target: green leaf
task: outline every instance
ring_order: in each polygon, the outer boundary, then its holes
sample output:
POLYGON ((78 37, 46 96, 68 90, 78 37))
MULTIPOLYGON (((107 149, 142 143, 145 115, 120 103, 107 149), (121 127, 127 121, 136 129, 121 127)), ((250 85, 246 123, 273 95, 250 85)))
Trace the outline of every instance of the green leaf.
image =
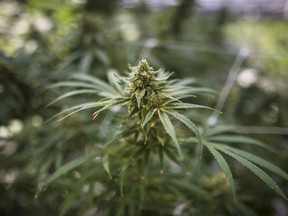
MULTIPOLYGON (((89 106, 85 106, 78 109, 72 112, 71 112, 63 117, 57 120, 60 121, 61 121, 70 116, 76 113, 84 110, 93 108, 101 106, 105 106, 103 108, 97 111, 97 113, 98 113, 106 109, 108 109, 112 107, 113 106, 114 106, 116 105, 112 103, 115 103, 114 100, 110 100, 106 101, 94 103, 94 105, 89 106)), ((68 112, 66 111, 70 109, 68 109, 67 109, 62 112, 68 112)))
POLYGON ((143 129, 145 125, 151 120, 154 115, 154 114, 157 109, 156 108, 152 110, 149 110, 146 116, 145 117, 143 122, 142 123, 142 127, 143 129))
POLYGON ((115 91, 112 86, 111 86, 107 83, 93 76, 86 74, 77 73, 73 75, 72 74, 71 78, 88 82, 92 83, 93 85, 94 86, 103 91, 114 93, 115 93, 115 91))
POLYGON ((145 89, 143 88, 144 89, 139 90, 141 89, 137 89, 135 93, 136 101, 137 99, 137 105, 139 109, 140 107, 141 100, 145 94, 145 89))
POLYGON ((47 185, 51 183, 63 175, 76 168, 80 166, 86 162, 93 159, 95 157, 100 153, 96 151, 84 156, 82 156, 69 162, 62 166, 58 169, 51 175, 48 177, 44 183, 44 185, 47 185))
POLYGON ((171 160, 180 166, 182 166, 181 162, 180 162, 173 152, 175 151, 170 151, 166 146, 164 149, 163 147, 166 156, 171 160))
POLYGON ((115 214, 115 216, 124 216, 125 215, 124 210, 125 210, 125 206, 123 202, 120 202, 117 208, 117 210, 115 214))
POLYGON ((60 121, 74 114, 83 110, 90 109, 92 108, 104 106, 115 103, 115 99, 111 99, 113 100, 104 100, 96 102, 90 102, 81 104, 74 106, 73 106, 62 111, 53 116, 45 122, 48 122, 53 119, 57 117, 66 113, 68 113, 63 117, 57 120, 60 121))
POLYGON ((283 192, 272 178, 268 175, 260 168, 245 158, 241 156, 218 145, 217 148, 220 151, 230 156, 239 162, 244 166, 247 168, 257 176, 265 183, 277 193, 283 197, 284 199, 288 200, 284 193, 283 192))
POLYGON ((47 107, 57 102, 58 101, 63 99, 69 97, 80 94, 94 93, 94 94, 99 92, 100 91, 89 89, 80 89, 82 90, 77 90, 68 92, 60 96, 48 104, 47 107))
POLYGON ((113 107, 122 105, 127 103, 127 99, 123 98, 118 98, 120 99, 113 99, 112 102, 106 105, 102 108, 96 111, 94 114, 98 114, 103 111, 109 109, 113 107))
POLYGON ((229 146, 216 144, 215 147, 216 148, 220 147, 221 148, 225 148, 225 149, 234 153, 242 157, 243 157, 252 162, 267 169, 276 174, 282 177, 288 181, 288 174, 284 171, 275 165, 260 157, 245 151, 232 147, 229 146))
POLYGON ((126 161, 124 161, 126 162, 121 164, 123 164, 121 168, 120 174, 119 175, 119 179, 120 193, 123 198, 124 192, 124 181, 126 176, 126 172, 129 167, 136 157, 134 157, 138 154, 142 154, 141 153, 144 148, 143 149, 137 150, 133 153, 131 157, 126 161))
POLYGON ((95 56, 97 56, 105 66, 109 66, 110 65, 110 61, 107 55, 106 54, 106 53, 99 49, 98 48, 95 52, 95 56))
POLYGON ((164 150, 162 146, 159 146, 158 148, 158 152, 160 164, 160 174, 163 174, 164 170, 164 150))
POLYGON ((85 88, 89 88, 99 90, 100 90, 102 89, 98 87, 100 86, 90 84, 88 83, 76 81, 62 81, 64 82, 60 82, 53 84, 47 86, 48 89, 53 88, 63 87, 67 87, 82 88, 82 87, 85 88))
POLYGON ((110 178, 111 179, 112 179, 111 172, 110 174, 109 161, 109 156, 110 155, 106 154, 102 157, 102 160, 103 166, 105 170, 108 174, 110 178))
POLYGON ((201 138, 198 128, 190 119, 183 115, 175 111, 171 110, 164 110, 164 111, 173 116, 187 126, 196 136, 198 138, 201 144, 201 138))
POLYGON ((184 86, 182 87, 178 85, 174 86, 176 85, 170 87, 172 88, 168 89, 167 88, 167 93, 168 92, 173 96, 181 95, 203 93, 210 93, 214 94, 218 92, 208 88, 205 88, 192 87, 184 86))
POLYGON ((216 160, 221 168, 228 179, 230 183, 231 188, 234 199, 234 200, 236 199, 234 182, 232 174, 228 164, 227 163, 223 156, 215 149, 214 145, 207 142, 203 142, 203 143, 208 149, 216 160))
POLYGON ((197 81, 193 78, 186 78, 182 80, 176 80, 178 81, 173 85, 182 87, 185 86, 190 85, 195 83, 197 81))
POLYGON ((140 182, 139 187, 139 194, 140 202, 140 206, 142 206, 146 196, 147 191, 145 183, 145 178, 144 180, 140 182))
POLYGON ((182 195, 188 191, 193 193, 205 200, 211 199, 211 194, 207 191, 202 188, 201 187, 190 180, 191 181, 176 179, 176 181, 173 177, 168 179, 170 180, 168 183, 170 186, 175 188, 175 190, 181 190, 182 195))
POLYGON ((80 71, 83 73, 88 73, 90 69, 92 63, 93 57, 93 53, 91 52, 87 52, 81 60, 80 67, 80 71))
POLYGON ((121 81, 119 78, 119 76, 116 70, 112 69, 111 68, 108 72, 107 76, 110 84, 116 87, 116 88, 119 92, 123 92, 124 90, 122 86, 120 85, 121 81))
POLYGON ((107 216, 112 215, 110 213, 112 210, 113 209, 109 207, 111 206, 104 208, 103 209, 101 212, 103 213, 100 215, 107 216))
POLYGON ((43 179, 48 170, 51 166, 53 162, 54 159, 55 161, 55 158, 51 157, 50 157, 47 162, 46 162, 41 166, 39 168, 37 172, 38 177, 37 175, 38 182, 44 181, 43 180, 43 179))
POLYGON ((122 198, 124 195, 124 181, 126 174, 126 169, 127 169, 126 165, 122 167, 120 174, 119 184, 120 188, 120 194, 122 198))
POLYGON ((73 204, 81 192, 81 189, 77 189, 72 192, 73 193, 67 193, 69 194, 65 196, 65 198, 64 202, 60 203, 62 204, 60 207, 60 216, 65 215, 69 209, 73 204))
POLYGON ((159 76, 155 78, 157 79, 155 80, 162 82, 160 81, 165 81, 169 79, 174 73, 173 72, 169 73, 164 72, 160 69, 158 72, 159 76))
MULTIPOLYGON (((87 102, 89 103, 85 103, 73 106, 62 111, 53 116, 45 122, 48 122, 53 119, 65 113, 72 112, 74 112, 71 115, 82 110, 91 108, 96 107, 97 107, 97 103, 101 103, 99 102, 87 102)), ((68 115, 70 115, 69 113, 68 115)), ((66 117, 65 115, 64 117, 66 117)))
POLYGON ((199 144, 199 139, 196 137, 190 137, 186 138, 182 138, 178 139, 181 143, 185 143, 189 142, 190 143, 199 144))
MULTIPOLYGON (((183 95, 175 96, 176 99, 180 100, 181 99, 190 98, 194 98, 197 96, 190 94, 186 94, 188 95, 183 95)), ((166 104, 171 103, 171 101, 170 101, 166 104)))
POLYGON ((158 115, 162 124, 164 127, 164 128, 168 134, 172 139, 172 140, 175 144, 180 157, 182 160, 183 156, 182 151, 178 142, 175 132, 174 128, 168 116, 165 112, 163 112, 158 109, 158 115))
POLYGON ((226 132, 231 132, 233 131, 233 127, 225 125, 217 125, 213 127, 209 127, 205 129, 204 134, 203 136, 208 137, 212 136, 216 134, 220 134, 226 132))
POLYGON ((59 151, 57 154, 55 162, 55 167, 56 169, 60 168, 60 167, 62 164, 63 160, 63 156, 62 152, 59 151))
POLYGON ((273 148, 264 143, 252 138, 238 135, 217 135, 219 136, 214 136, 209 138, 209 141, 218 142, 234 143, 245 144, 249 144, 254 145, 265 148, 273 152, 277 151, 273 148))
MULTIPOLYGON (((172 102, 174 103, 166 104, 168 105, 164 107, 166 108, 173 109, 207 109, 215 111, 214 109, 206 106, 196 104, 184 103, 180 102, 182 103, 176 103, 172 102)), ((220 113, 222 112, 216 111, 220 113)))
POLYGON ((137 207, 137 206, 134 200, 130 200, 130 202, 128 206, 127 205, 128 210, 127 211, 128 215, 137 215, 136 211, 138 210, 137 207))
MULTIPOLYGON (((182 103, 179 99, 174 97, 169 94, 165 94, 162 92, 160 92, 158 93, 165 97, 171 100, 171 101, 168 102, 173 102, 178 101, 178 103, 182 103)), ((165 105, 167 104, 166 102, 165 105)))
POLYGON ((59 65, 59 70, 62 70, 71 64, 77 59, 81 57, 82 53, 79 51, 75 51, 77 52, 74 52, 65 58, 64 61, 63 60, 60 66, 59 65))

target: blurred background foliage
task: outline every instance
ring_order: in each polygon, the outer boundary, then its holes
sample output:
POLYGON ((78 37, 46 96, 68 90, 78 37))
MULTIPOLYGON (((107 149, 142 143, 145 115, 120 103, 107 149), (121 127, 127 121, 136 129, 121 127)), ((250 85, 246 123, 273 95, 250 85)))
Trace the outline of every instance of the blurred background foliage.
MULTIPOLYGON (((119 193, 116 182, 109 183, 109 178, 100 162, 95 159, 95 164, 88 164, 62 177, 61 181, 54 184, 38 194, 37 189, 43 180, 59 167, 74 158, 94 148, 101 150, 101 145, 116 129, 111 114, 105 115, 95 122, 91 120, 91 112, 80 113, 62 122, 45 122, 50 117, 71 104, 87 100, 88 95, 59 102, 49 107, 45 107, 62 91, 47 89, 48 84, 68 78, 73 73, 88 73, 105 80, 109 71, 117 71, 122 75, 143 56, 155 67, 175 72, 175 78, 196 78, 199 84, 219 90, 223 87, 229 71, 241 48, 246 47, 250 53, 238 69, 238 75, 226 102, 219 122, 234 125, 238 133, 248 133, 279 150, 277 156, 262 154, 288 172, 288 94, 287 77, 288 59, 288 26, 285 13, 265 14, 245 13, 239 14, 227 7, 211 10, 200 7, 200 3, 193 0, 166 1, 162 4, 156 1, 81 0, 51 1, 37 0, 1 0, 0 5, 0 200, 0 215, 115 215, 124 210, 117 207, 120 202, 132 202, 128 194, 119 200, 109 201, 114 195, 100 192, 109 187, 114 188, 114 193, 119 193), (100 214, 97 209, 100 204, 105 210, 100 214)), ((282 200, 244 168, 234 165, 233 173, 239 186, 237 190, 240 202, 239 211, 233 209, 230 198, 227 194, 227 180, 211 160, 207 158, 200 160, 196 157, 186 164, 193 169, 193 179, 188 175, 166 174, 161 178, 155 173, 156 182, 163 186, 149 188, 150 201, 145 204, 147 209, 142 211, 141 215, 270 215, 284 216, 288 214, 287 202, 282 200), (174 184, 181 186, 179 191, 172 191, 174 184), (190 202, 183 204, 183 199, 190 202), (159 200, 160 195, 166 199, 159 200)), ((214 106, 217 98, 202 96, 197 101, 206 105, 214 106)), ((209 113, 195 115, 195 120, 203 123, 207 121, 209 113)), ((287 182, 275 178, 287 195, 288 193, 287 182)))

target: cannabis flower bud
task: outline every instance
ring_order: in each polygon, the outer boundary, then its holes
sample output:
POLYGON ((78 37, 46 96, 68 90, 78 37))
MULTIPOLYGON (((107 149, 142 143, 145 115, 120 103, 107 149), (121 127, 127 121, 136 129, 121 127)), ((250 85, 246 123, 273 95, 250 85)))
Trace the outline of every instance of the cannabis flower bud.
POLYGON ((134 108, 138 108, 138 109, 142 108, 147 109, 155 108, 161 99, 159 94, 164 85, 166 84, 157 79, 156 74, 160 71, 155 71, 154 68, 149 66, 148 62, 144 59, 142 59, 136 67, 131 67, 132 72, 130 73, 129 84, 129 93, 128 93, 133 101, 129 110, 134 110, 134 108))

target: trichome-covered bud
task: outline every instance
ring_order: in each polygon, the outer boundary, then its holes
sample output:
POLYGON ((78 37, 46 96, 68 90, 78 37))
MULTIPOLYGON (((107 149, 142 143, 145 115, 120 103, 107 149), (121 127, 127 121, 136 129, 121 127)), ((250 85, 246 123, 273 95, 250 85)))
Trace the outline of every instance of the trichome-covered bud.
POLYGON ((132 109, 136 107, 139 109, 144 107, 149 109, 155 105, 156 105, 159 99, 159 94, 158 94, 160 84, 158 80, 157 79, 156 74, 159 72, 154 70, 154 68, 149 66, 148 62, 144 59, 142 59, 136 67, 131 67, 132 72, 131 70, 129 81, 130 82, 129 87, 129 94, 133 102, 131 109, 132 107, 132 109))

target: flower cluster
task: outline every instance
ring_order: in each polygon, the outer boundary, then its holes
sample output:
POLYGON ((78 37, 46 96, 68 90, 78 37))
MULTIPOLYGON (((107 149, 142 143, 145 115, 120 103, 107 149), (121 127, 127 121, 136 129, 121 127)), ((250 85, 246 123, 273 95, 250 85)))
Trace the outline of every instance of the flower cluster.
POLYGON ((142 59, 136 67, 131 67, 132 72, 130 73, 129 82, 129 90, 128 94, 131 98, 132 102, 129 110, 130 112, 135 109, 147 109, 156 108, 160 104, 161 100, 161 90, 165 87, 166 83, 158 79, 155 75, 160 71, 155 71, 154 68, 150 67, 146 60, 142 59))

